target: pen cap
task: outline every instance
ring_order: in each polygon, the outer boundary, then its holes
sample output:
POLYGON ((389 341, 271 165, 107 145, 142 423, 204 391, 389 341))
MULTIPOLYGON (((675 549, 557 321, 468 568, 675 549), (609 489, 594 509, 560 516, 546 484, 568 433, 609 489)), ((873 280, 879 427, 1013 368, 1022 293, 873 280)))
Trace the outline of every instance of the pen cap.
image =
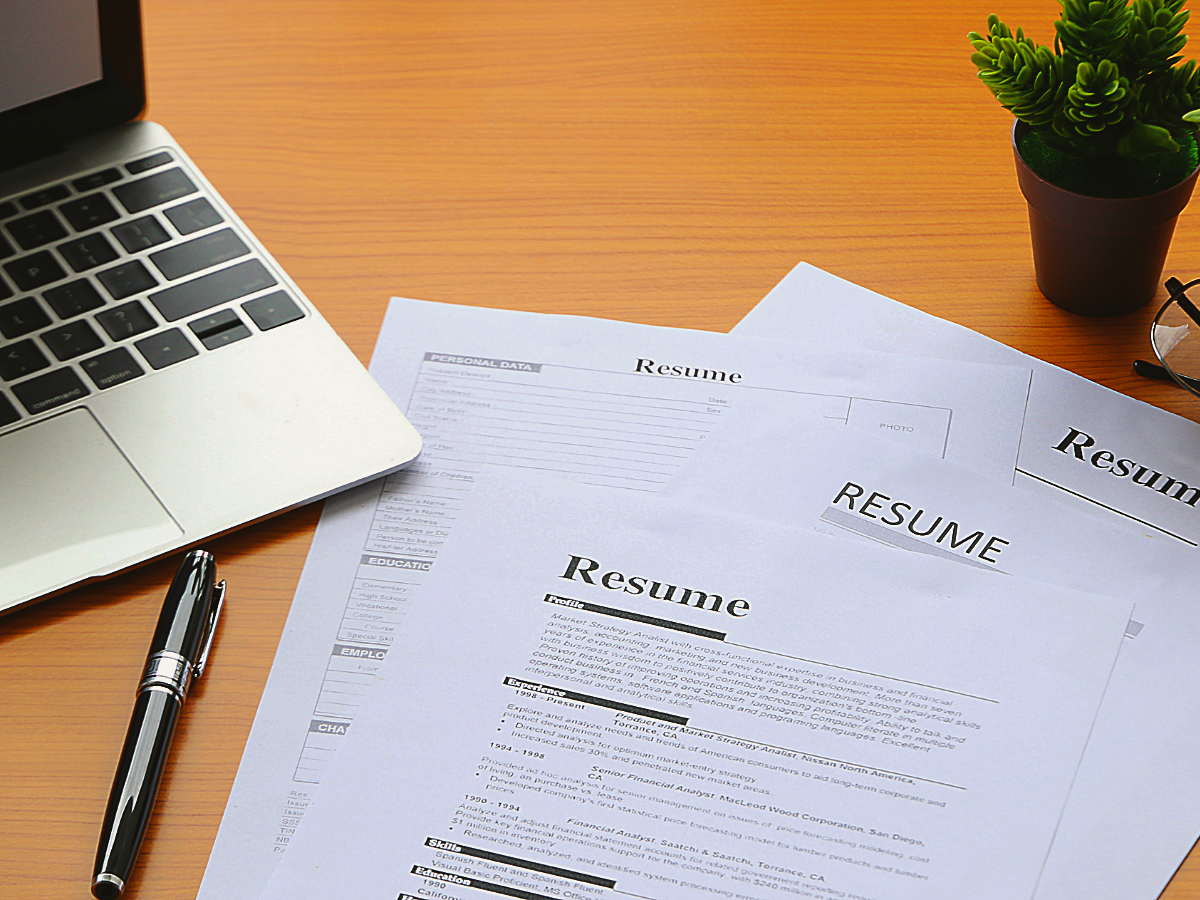
POLYGON ((214 595, 216 564, 213 556, 204 550, 193 550, 187 554, 170 586, 150 647, 151 654, 164 651, 179 654, 193 664, 197 661, 198 649, 205 635, 214 595))

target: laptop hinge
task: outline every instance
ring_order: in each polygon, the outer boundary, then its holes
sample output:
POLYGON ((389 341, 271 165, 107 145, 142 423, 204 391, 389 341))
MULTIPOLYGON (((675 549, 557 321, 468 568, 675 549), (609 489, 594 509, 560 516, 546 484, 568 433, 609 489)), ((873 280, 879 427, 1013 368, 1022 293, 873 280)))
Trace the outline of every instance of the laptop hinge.
POLYGON ((66 150, 66 144, 60 141, 21 140, 17 146, 9 145, 0 149, 0 173, 58 154, 66 150))

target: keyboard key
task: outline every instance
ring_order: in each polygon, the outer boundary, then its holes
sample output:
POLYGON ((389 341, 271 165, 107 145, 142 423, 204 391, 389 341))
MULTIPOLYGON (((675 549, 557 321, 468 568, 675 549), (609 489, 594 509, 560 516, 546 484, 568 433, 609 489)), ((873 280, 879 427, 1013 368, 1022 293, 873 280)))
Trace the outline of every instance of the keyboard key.
POLYGON ((119 255, 116 250, 102 233, 96 233, 59 245, 57 249, 75 272, 82 272, 117 259, 119 255))
POLYGON ((215 333, 240 323, 240 319, 232 309, 225 309, 192 321, 188 323, 189 328, 199 337, 215 333))
POLYGON ((67 197, 71 194, 66 186, 60 184, 51 186, 21 197, 19 202, 25 210, 31 210, 39 208, 67 197))
POLYGON ((72 182, 73 187, 80 193, 94 190, 119 180, 124 176, 116 169, 110 168, 77 179, 72 182))
POLYGON ((103 306, 105 301, 94 287, 85 278, 44 291, 43 297, 60 319, 68 319, 80 314, 103 306))
POLYGON ((155 217, 151 215, 115 226, 111 229, 112 233, 121 243, 128 252, 133 253, 152 247, 170 240, 170 236, 155 217))
POLYGON ((214 350, 251 336, 250 330, 243 324, 239 322, 237 324, 229 328, 207 335, 201 339, 202 344, 209 350, 214 350))
POLYGON ((189 327, 196 335, 207 349, 212 350, 251 336, 250 330, 243 324, 234 311, 227 309, 189 323, 189 327))
POLYGON ((9 221, 6 227, 23 250, 31 250, 67 236, 67 230, 49 209, 9 221))
POLYGON ((106 196, 100 193, 95 193, 63 204, 58 208, 60 212, 77 232, 85 231, 112 221, 120 217, 118 213, 106 196))
POLYGON ((95 318, 103 327, 113 341, 120 341, 156 328, 156 322, 139 301, 132 301, 97 314, 95 318))
POLYGON ((116 186, 112 189, 113 193, 129 213, 136 213, 196 192, 197 188, 181 169, 173 168, 141 179, 116 186))
POLYGON ((164 151, 126 164, 125 168, 131 174, 138 174, 151 169, 159 167, 173 161, 173 157, 169 153, 164 151))
POLYGON ((48 367, 50 363, 44 354, 38 349, 33 340, 28 339, 0 349, 0 378, 6 381, 11 381, 48 367))
POLYGON ((20 415, 13 404, 4 396, 0 393, 0 427, 6 426, 20 420, 20 415))
POLYGON ((104 342, 85 319, 40 333, 40 337, 59 361, 65 361, 101 348, 104 342))
POLYGON ((0 334, 9 339, 17 338, 51 324, 51 319, 33 297, 27 297, 0 307, 0 334))
POLYGON ((88 395, 90 391, 72 369, 64 367, 14 386, 12 390, 30 414, 36 414, 65 404, 88 395))
POLYGON ((140 261, 132 260, 101 272, 96 275, 98 279, 115 299, 122 299, 145 291, 157 284, 156 280, 140 261))
POLYGON ((134 345, 153 368, 157 370, 198 355, 198 351, 190 343, 180 329, 174 328, 153 335, 136 342, 134 345))
POLYGON ((19 211, 15 203, 8 201, 6 202, 0 203, 0 219, 5 219, 16 215, 19 211))
POLYGON ((223 222, 223 218, 207 199, 199 198, 164 211, 165 214, 181 235, 186 235, 223 222))
POLYGON ((3 278, 0 278, 0 300, 8 299, 9 297, 13 296, 14 292, 12 288, 7 285, 3 278))
POLYGON ((0 235, 0 259, 3 259, 13 255, 16 252, 6 238, 2 235, 0 235))
POLYGON ((242 304, 242 308, 250 317, 261 331, 265 331, 303 318, 303 313, 285 291, 278 291, 242 304))
POLYGON ((143 375, 144 371, 127 349, 117 348, 80 362, 80 366, 98 388, 103 390, 143 375))
POLYGON ((54 258, 48 251, 42 251, 4 264, 4 268, 21 291, 32 291, 66 277, 66 273, 54 258))
POLYGON ((211 233, 151 254, 149 258, 168 280, 173 280, 242 256, 249 254, 249 249, 231 229, 227 228, 211 233))
POLYGON ((277 283, 259 260, 250 260, 149 295, 150 300, 168 322, 198 313, 273 285, 277 283))

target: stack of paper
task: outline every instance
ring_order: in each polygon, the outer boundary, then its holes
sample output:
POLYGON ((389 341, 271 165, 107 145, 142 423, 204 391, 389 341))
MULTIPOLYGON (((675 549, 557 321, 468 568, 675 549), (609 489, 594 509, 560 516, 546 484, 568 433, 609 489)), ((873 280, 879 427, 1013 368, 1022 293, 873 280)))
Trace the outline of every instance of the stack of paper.
POLYGON ((425 452, 412 470, 328 501, 201 888, 200 900, 325 894, 367 897, 646 897, 1046 898, 1155 897, 1200 831, 1200 780, 1184 763, 1195 758, 1200 610, 1190 603, 1200 479, 1196 426, 801 265, 731 335, 393 300, 371 370, 425 437, 425 452), (822 336, 822 345, 742 336, 750 334, 822 336))

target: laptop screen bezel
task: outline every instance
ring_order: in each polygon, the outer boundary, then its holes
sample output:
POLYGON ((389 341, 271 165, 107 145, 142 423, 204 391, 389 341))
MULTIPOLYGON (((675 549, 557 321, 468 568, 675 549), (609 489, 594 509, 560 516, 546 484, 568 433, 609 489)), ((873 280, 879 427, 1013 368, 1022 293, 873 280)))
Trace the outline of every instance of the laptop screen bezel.
POLYGON ((18 165, 60 148, 69 141, 141 117, 146 103, 140 7, 140 0, 98 0, 102 79, 16 108, 0 114, 0 165, 0 169, 18 165))

